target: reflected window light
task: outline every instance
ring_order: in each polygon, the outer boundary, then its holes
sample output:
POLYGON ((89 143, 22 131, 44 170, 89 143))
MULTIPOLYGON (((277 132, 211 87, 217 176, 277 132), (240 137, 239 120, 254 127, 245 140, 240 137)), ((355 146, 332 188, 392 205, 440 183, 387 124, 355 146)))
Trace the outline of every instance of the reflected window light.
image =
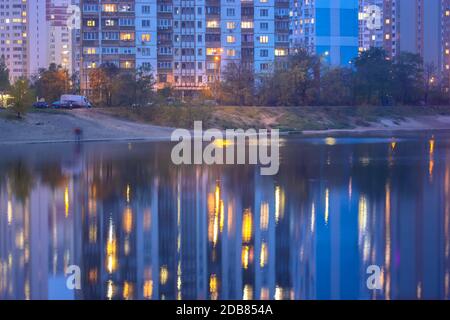
POLYGON ((260 260, 260 264, 261 268, 264 268, 267 263, 268 259, 268 250, 267 245, 264 241, 261 245, 260 260))
POLYGON ((260 214, 260 226, 262 230, 266 230, 268 229, 269 219, 269 205, 267 202, 263 202, 261 205, 260 214))
POLYGON ((245 209, 243 216, 242 229, 242 239, 243 243, 249 243, 252 237, 253 221, 252 213, 251 213, 250 209, 245 209))
POLYGON ((217 300, 218 296, 218 282, 216 274, 211 274, 209 282, 209 288, 212 300, 217 300))
POLYGON ((251 285, 247 284, 244 286, 243 293, 243 300, 252 300, 253 298, 253 289, 251 285))
POLYGON ((325 224, 328 225, 329 215, 329 190, 330 189, 326 188, 325 193, 325 224))
POLYGON ((153 294, 153 281, 151 280, 146 280, 144 283, 143 291, 143 295, 145 299, 151 299, 153 294))
POLYGON ((163 286, 164 285, 167 283, 169 275, 169 273, 168 269, 166 265, 165 265, 160 268, 160 282, 163 286))
POLYGON ((123 287, 123 299, 128 300, 132 299, 133 298, 133 294, 134 288, 133 284, 127 281, 125 281, 123 287))

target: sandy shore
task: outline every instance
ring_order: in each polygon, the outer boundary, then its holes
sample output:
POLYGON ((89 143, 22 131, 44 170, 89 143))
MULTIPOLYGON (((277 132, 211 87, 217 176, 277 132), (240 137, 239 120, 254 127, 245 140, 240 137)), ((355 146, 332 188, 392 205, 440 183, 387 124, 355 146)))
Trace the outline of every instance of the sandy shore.
MULTIPOLYGON (((81 109, 77 110, 64 111, 56 113, 38 112, 31 112, 26 115, 25 119, 19 121, 7 119, 0 117, 0 144, 11 143, 65 142, 77 141, 74 131, 77 127, 83 131, 82 137, 82 141, 146 140, 169 140, 173 129, 169 128, 145 124, 141 124, 114 118, 100 114, 92 110, 81 109)), ((0 112, 7 112, 4 110, 0 110, 0 112)))
POLYGON ((394 121, 390 119, 384 119, 379 122, 370 124, 370 126, 364 127, 358 127, 350 129, 311 130, 302 131, 302 134, 308 135, 347 134, 370 133, 385 133, 407 131, 441 130, 450 130, 450 116, 417 116, 415 117, 407 118, 401 121, 394 121))
MULTIPOLYGON (((170 139, 173 128, 164 127, 128 121, 112 117, 93 110, 78 110, 64 111, 56 113, 48 112, 32 112, 26 115, 25 119, 20 121, 16 120, 6 119, 0 115, 0 144, 31 143, 70 142, 78 140, 74 132, 75 128, 80 128, 83 132, 82 141, 111 141, 144 140, 162 141, 170 139)), ((401 131, 441 130, 450 129, 450 116, 419 116, 399 122, 386 119, 366 127, 361 127, 350 129, 307 131, 300 132, 305 135, 332 135, 370 133, 389 133, 401 131)), ((0 110, 0 114, 7 111, 0 110)))

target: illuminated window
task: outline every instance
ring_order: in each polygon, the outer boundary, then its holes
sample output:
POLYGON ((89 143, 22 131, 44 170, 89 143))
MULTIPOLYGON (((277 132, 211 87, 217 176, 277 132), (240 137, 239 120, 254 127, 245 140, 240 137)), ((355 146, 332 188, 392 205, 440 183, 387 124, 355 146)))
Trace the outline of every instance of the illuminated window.
POLYGON ((84 53, 89 55, 94 54, 96 54, 97 51, 96 48, 85 48, 84 51, 84 53))
POLYGON ((275 49, 275 56, 286 56, 287 54, 286 49, 275 49))
POLYGON ((226 41, 227 39, 227 43, 235 43, 235 37, 230 35, 228 35, 226 41))
POLYGON ((219 26, 219 24, 217 20, 210 20, 208 21, 207 22, 207 28, 218 28, 219 26))
POLYGON ((262 43, 268 43, 269 40, 268 36, 260 36, 259 38, 259 42, 262 43))
POLYGON ((130 41, 134 40, 134 33, 128 32, 121 32, 120 35, 120 40, 123 41, 130 41))
POLYGON ((106 12, 117 12, 117 5, 115 4, 104 4, 103 7, 103 11, 106 12))
POLYGON ((241 28, 244 29, 249 29, 253 28, 253 22, 251 21, 242 21, 241 24, 241 28))
POLYGON ((96 21, 94 20, 87 20, 86 26, 87 25, 89 27, 95 27, 96 23, 96 21))
POLYGON ((149 42, 151 39, 151 35, 149 34, 142 34, 141 39, 143 42, 149 42))
POLYGON ((390 38, 390 34, 386 34, 385 37, 386 40, 389 40, 390 38))
POLYGON ((235 29, 236 25, 235 26, 235 22, 227 22, 227 29, 231 30, 234 29, 235 29))

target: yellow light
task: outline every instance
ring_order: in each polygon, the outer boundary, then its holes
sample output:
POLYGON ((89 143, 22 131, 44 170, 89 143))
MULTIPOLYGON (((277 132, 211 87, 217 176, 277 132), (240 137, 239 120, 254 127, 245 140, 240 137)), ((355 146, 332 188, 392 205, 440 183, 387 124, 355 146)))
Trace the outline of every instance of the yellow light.
POLYGON ((153 291, 153 282, 152 280, 148 280, 144 282, 143 294, 144 298, 149 299, 153 298, 152 297, 153 291))
POLYGON ((268 257, 268 250, 267 246, 265 242, 263 242, 261 246, 260 261, 260 265, 262 269, 267 263, 268 257))
POLYGON ((64 195, 65 211, 65 217, 67 218, 69 215, 69 209, 70 205, 69 196, 69 192, 68 185, 65 189, 64 195))
POLYGON ((166 267, 165 265, 160 268, 160 283, 163 285, 167 283, 169 275, 169 272, 167 266, 166 267))
POLYGON ((131 234, 133 223, 133 216, 131 208, 127 207, 124 212, 123 217, 123 227, 125 232, 129 234, 130 232, 131 234))
POLYGON ((253 219, 251 211, 249 209, 245 209, 243 216, 242 231, 242 239, 243 243, 249 243, 252 237, 253 219))
POLYGON ((325 139, 325 144, 330 146, 334 146, 336 143, 336 139, 331 137, 329 137, 325 139))
POLYGON ((247 269, 249 264, 249 254, 250 250, 249 246, 246 245, 242 247, 241 257, 242 267, 245 269, 247 269))
POLYGON ((212 274, 210 277, 209 284, 209 288, 212 300, 216 300, 218 296, 218 282, 216 274, 212 274))
POLYGON ((126 300, 128 300, 132 298, 133 297, 133 293, 134 289, 133 284, 126 281, 124 284, 123 289, 123 298, 126 300))

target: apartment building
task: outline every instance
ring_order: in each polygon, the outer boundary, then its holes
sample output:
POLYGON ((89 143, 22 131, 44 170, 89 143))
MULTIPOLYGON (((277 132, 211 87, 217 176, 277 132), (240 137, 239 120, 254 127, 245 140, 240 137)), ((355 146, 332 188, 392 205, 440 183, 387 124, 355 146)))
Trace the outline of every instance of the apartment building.
POLYGON ((38 73, 39 69, 46 68, 52 63, 62 66, 72 72, 77 72, 77 62, 80 57, 75 54, 73 49, 77 39, 76 24, 73 17, 78 8, 78 0, 0 0, 0 56, 4 57, 10 73, 10 79, 12 83, 20 77, 32 77, 38 73))
POLYGON ((82 22, 82 89, 89 90, 89 70, 97 67, 106 62, 112 62, 122 69, 137 68, 143 65, 151 66, 157 80, 159 89, 169 85, 188 94, 205 88, 220 79, 227 64, 232 62, 243 63, 256 72, 269 72, 278 64, 283 65, 287 56, 289 45, 289 0, 181 0, 109 1, 85 0, 81 2, 82 22))
POLYGON ((363 51, 373 47, 381 47, 385 49, 389 57, 394 58, 399 52, 410 52, 419 54, 423 57, 425 65, 434 67, 437 76, 450 72, 450 26, 450 0, 360 0, 359 24, 360 28, 359 41, 359 50, 363 51))
POLYGON ((27 9, 28 1, 24 0, 0 0, 0 56, 4 58, 10 73, 10 81, 13 82, 19 78, 28 74, 27 65, 25 62, 28 56, 27 49, 27 9))
POLYGON ((309 52, 319 55, 323 60, 331 65, 349 66, 352 59, 358 55, 358 46, 359 34, 358 17, 359 5, 358 0, 325 0, 321 1, 305 0, 291 0, 291 33, 290 40, 291 46, 298 46, 306 48, 309 52))

